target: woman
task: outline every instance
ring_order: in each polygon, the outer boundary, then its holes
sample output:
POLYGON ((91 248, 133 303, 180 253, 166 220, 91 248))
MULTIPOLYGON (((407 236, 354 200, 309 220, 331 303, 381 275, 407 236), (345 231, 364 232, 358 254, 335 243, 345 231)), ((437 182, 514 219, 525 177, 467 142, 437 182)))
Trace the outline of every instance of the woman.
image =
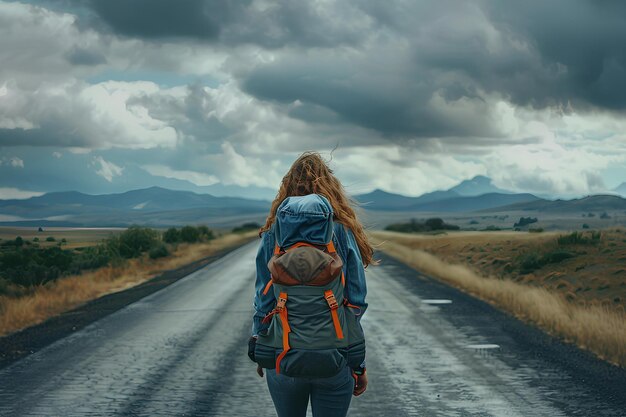
MULTIPOLYGON (((260 230, 259 234, 262 239, 257 256, 256 292, 254 301, 255 313, 253 319, 251 343, 255 343, 258 334, 268 327, 268 323, 262 321, 276 305, 276 298, 265 290, 271 277, 268 267, 268 262, 274 253, 275 239, 273 231, 279 206, 289 197, 317 194, 325 198, 332 208, 333 218, 333 241, 337 254, 343 262, 343 270, 345 277, 345 295, 351 306, 360 309, 357 319, 360 329, 360 319, 368 306, 365 301, 366 287, 364 268, 372 262, 373 250, 342 186, 320 155, 315 152, 304 152, 293 164, 283 179, 264 226, 260 230)), ((337 417, 346 415, 352 395, 358 396, 364 392, 368 383, 364 360, 355 370, 347 366, 334 376, 322 378, 307 378, 291 377, 271 371, 267 373, 267 383, 279 417, 294 417, 305 416, 310 398, 314 416, 337 417)), ((259 365, 256 372, 263 378, 264 372, 259 365)))

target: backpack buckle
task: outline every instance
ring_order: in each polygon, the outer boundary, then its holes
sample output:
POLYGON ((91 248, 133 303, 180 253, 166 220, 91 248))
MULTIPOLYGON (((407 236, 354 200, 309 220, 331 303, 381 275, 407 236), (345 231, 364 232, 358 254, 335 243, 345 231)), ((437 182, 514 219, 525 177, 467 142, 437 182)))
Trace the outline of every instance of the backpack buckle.
POLYGON ((287 294, 285 293, 280 293, 280 294, 277 301, 276 308, 277 311, 281 312, 284 310, 287 299, 287 294))
POLYGON ((331 310, 337 310, 339 306, 335 297, 332 291, 333 290, 329 290, 325 291, 324 296, 331 310))

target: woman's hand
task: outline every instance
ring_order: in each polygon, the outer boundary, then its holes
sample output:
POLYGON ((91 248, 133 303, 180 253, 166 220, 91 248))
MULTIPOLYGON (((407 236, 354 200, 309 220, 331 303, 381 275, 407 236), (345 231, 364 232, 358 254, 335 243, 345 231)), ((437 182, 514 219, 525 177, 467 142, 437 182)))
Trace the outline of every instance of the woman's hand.
POLYGON ((358 396, 362 394, 366 391, 368 383, 368 379, 366 371, 364 370, 362 374, 360 375, 353 373, 353 377, 355 378, 355 385, 353 393, 354 396, 358 396))
POLYGON ((265 376, 264 375, 264 372, 262 367, 259 365, 257 365, 257 374, 261 377, 265 376))

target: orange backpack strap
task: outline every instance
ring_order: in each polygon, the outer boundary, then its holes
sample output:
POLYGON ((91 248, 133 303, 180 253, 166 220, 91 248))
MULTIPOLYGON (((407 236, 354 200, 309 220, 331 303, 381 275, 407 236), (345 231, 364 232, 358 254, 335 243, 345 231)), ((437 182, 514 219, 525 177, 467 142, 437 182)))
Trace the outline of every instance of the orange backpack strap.
POLYGON ((288 323, 288 317, 286 305, 287 297, 287 293, 281 291, 277 302, 276 309, 279 315, 281 321, 283 336, 283 350, 278 356, 276 360, 276 373, 280 375, 280 364, 282 360, 287 353, 290 349, 289 340, 288 336, 291 331, 290 327, 288 323))
POLYGON ((338 339, 343 339, 343 332, 338 317, 337 310, 339 307, 333 292, 330 289, 325 291, 324 296, 328 304, 330 309, 334 327, 338 339))
POLYGON ((354 305, 349 302, 347 298, 344 298, 343 305, 344 303, 344 306, 355 309, 358 309, 358 313, 355 313, 357 316, 361 314, 361 308, 358 306, 354 305))
POLYGON ((266 285, 263 291, 263 295, 266 295, 273 283, 273 279, 271 277, 270 279, 266 285))
MULTIPOLYGON (((337 252, 333 242, 332 240, 332 238, 326 246, 327 250, 327 251, 329 254, 333 253, 337 254, 337 252)), ((346 282, 345 284, 345 276, 343 272, 343 267, 342 269, 341 282, 345 289, 346 282)))

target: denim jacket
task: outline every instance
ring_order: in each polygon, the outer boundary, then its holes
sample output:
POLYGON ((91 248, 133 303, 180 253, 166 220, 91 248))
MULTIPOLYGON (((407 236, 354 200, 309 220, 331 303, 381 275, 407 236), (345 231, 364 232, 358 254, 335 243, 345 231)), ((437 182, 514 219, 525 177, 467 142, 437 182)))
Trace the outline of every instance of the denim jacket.
MULTIPOLYGON (((354 235, 350 230, 342 224, 334 222, 331 230, 325 230, 319 227, 324 222, 316 220, 317 216, 328 215, 328 209, 332 215, 332 209, 325 199, 321 199, 324 203, 320 204, 320 200, 315 201, 313 197, 304 199, 305 206, 299 206, 299 213, 288 213, 291 214, 307 216, 310 220, 306 226, 308 230, 298 231, 311 242, 325 244, 331 236, 338 254, 344 262, 343 269, 346 281, 345 294, 350 303, 360 308, 359 322, 367 308, 365 300, 367 290, 363 262, 354 235)), ((263 296, 262 292, 270 279, 270 273, 267 265, 274 252, 276 241, 275 232, 277 228, 277 222, 275 222, 270 229, 262 234, 256 258, 256 275, 252 335, 256 335, 270 325, 260 322, 275 306, 275 298, 272 290, 263 296)), ((287 226, 277 232, 280 247, 284 247, 296 242, 292 239, 295 235, 295 230, 290 230, 288 222, 287 226)), ((302 223, 299 219, 299 227, 302 227, 302 223)))

